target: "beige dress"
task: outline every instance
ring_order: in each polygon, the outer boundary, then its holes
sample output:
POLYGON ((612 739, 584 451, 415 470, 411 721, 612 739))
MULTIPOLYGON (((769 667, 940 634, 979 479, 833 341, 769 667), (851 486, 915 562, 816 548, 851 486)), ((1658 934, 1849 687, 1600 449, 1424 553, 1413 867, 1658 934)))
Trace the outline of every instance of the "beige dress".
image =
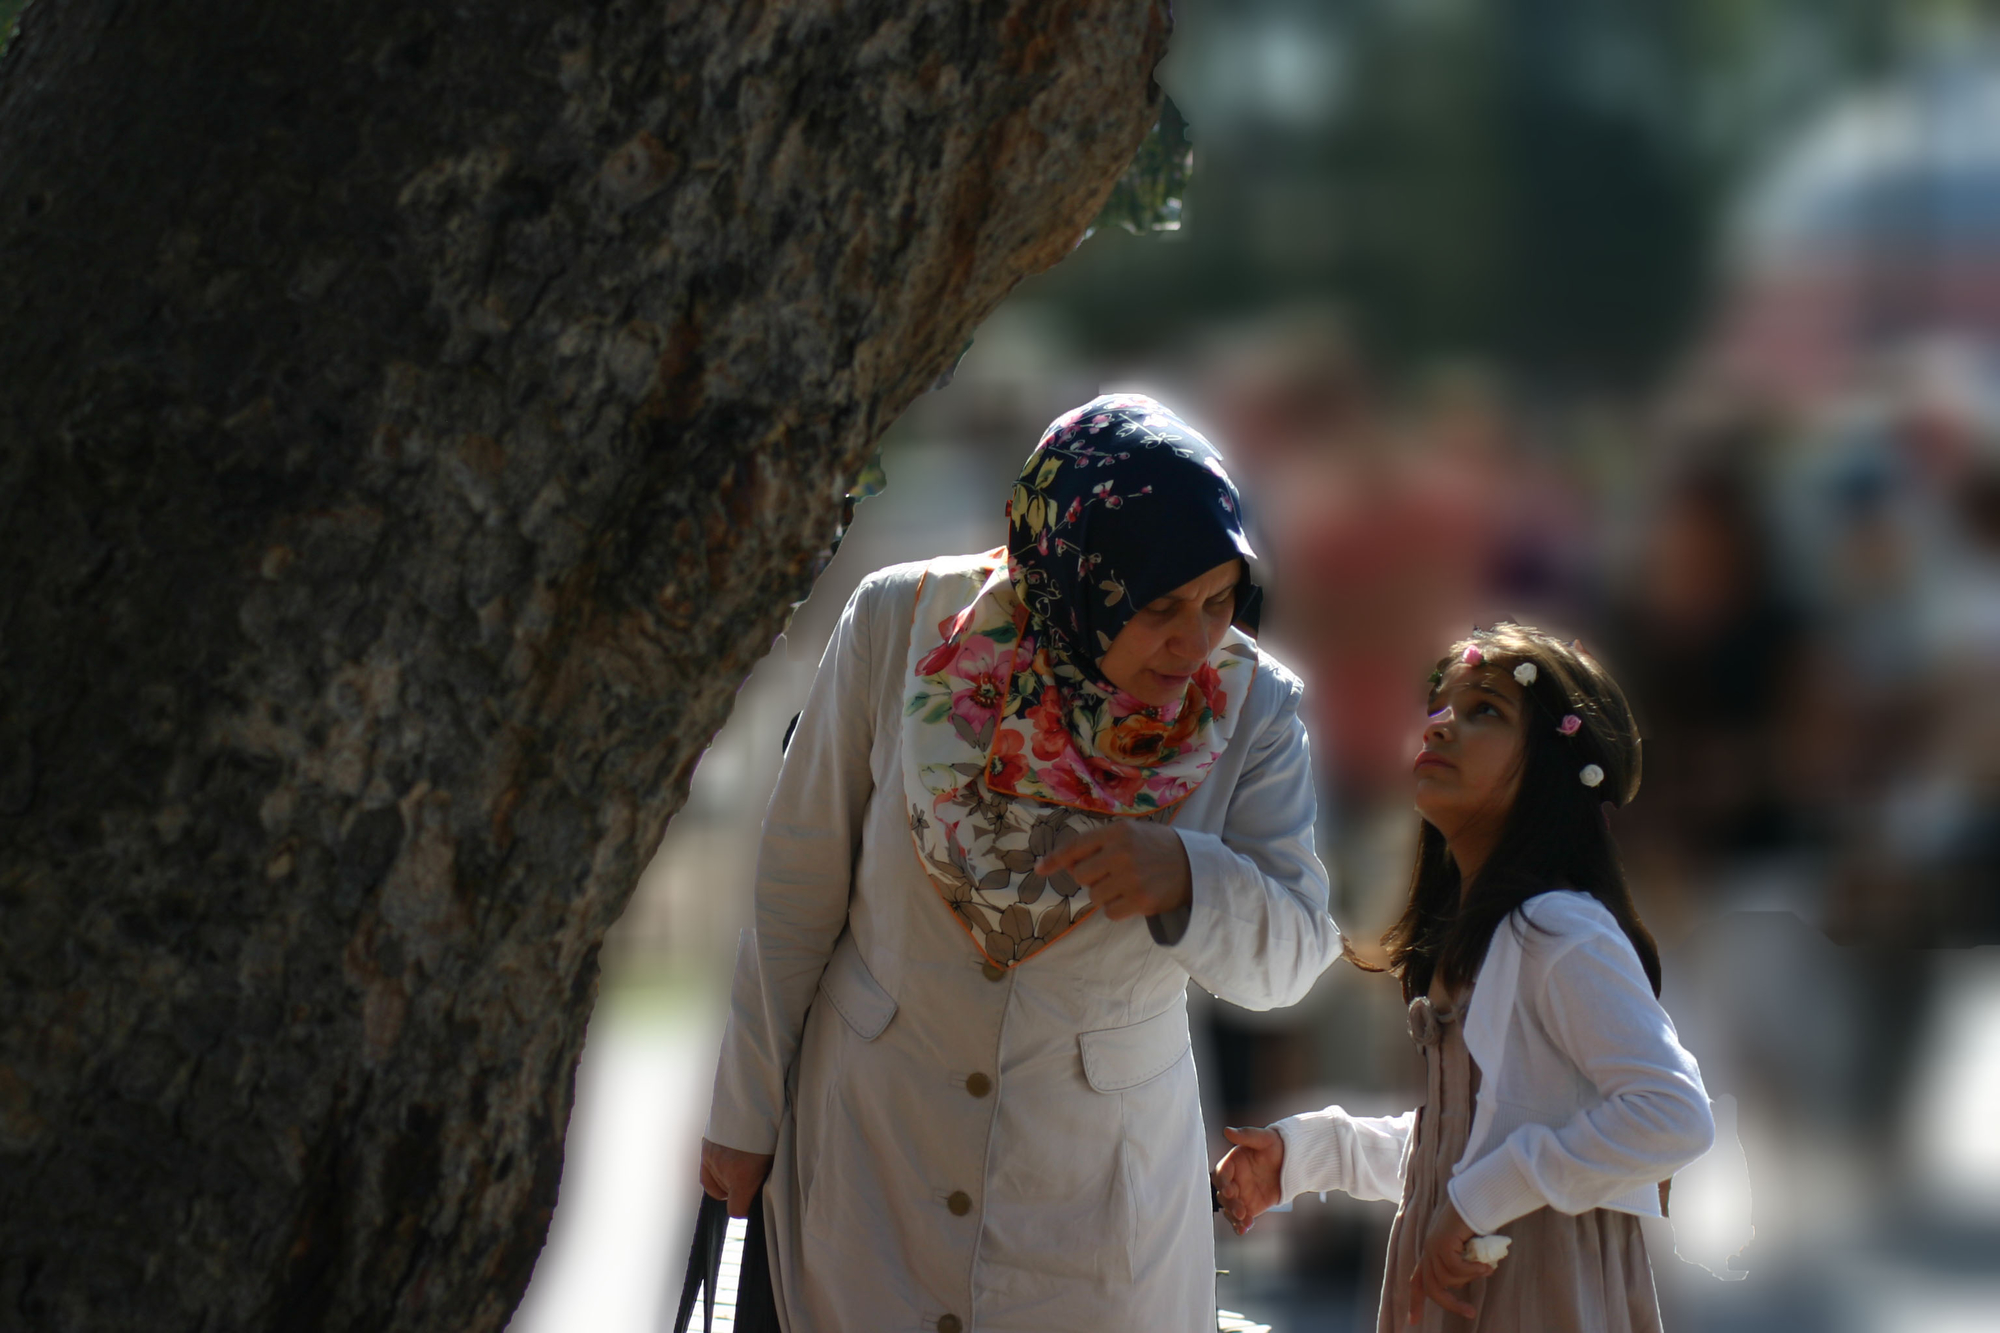
POLYGON ((1435 980, 1430 994, 1411 1002, 1409 1027, 1426 1061, 1426 1088, 1405 1163, 1403 1198, 1391 1230, 1377 1333, 1399 1333, 1413 1327, 1424 1333, 1493 1333, 1659 1333, 1662 1326, 1639 1217, 1601 1208, 1573 1215, 1542 1207, 1499 1229, 1513 1244, 1493 1275, 1473 1281, 1458 1291, 1479 1313, 1470 1321, 1426 1299, 1419 1324, 1410 1325, 1410 1285, 1433 1214, 1447 1201, 1446 1188, 1467 1144, 1480 1072, 1469 1056, 1460 1020, 1471 997, 1471 986, 1449 997, 1435 980))

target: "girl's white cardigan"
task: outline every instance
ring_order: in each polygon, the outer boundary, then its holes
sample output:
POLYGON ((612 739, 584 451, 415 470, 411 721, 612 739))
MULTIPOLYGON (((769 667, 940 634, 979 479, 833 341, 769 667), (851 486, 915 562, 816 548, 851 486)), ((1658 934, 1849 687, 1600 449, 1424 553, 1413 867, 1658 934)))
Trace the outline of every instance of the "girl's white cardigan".
MULTIPOLYGON (((1467 1145, 1447 1189, 1465 1222, 1485 1234, 1544 1205, 1575 1215, 1598 1207, 1659 1217, 1657 1183, 1701 1156, 1714 1140, 1714 1122, 1695 1060, 1679 1043, 1671 1021, 1654 996, 1636 952, 1606 907, 1584 892, 1554 891, 1535 896, 1496 929, 1478 975, 1465 1022, 1464 1040, 1481 1076, 1467 1145)), ((1336 1106, 1279 1121, 1274 1127, 1286 1143, 1280 1186, 1287 1199, 1303 1192, 1338 1189, 1364 1199, 1398 1199, 1417 1112, 1382 1118, 1355 1117, 1336 1106)))

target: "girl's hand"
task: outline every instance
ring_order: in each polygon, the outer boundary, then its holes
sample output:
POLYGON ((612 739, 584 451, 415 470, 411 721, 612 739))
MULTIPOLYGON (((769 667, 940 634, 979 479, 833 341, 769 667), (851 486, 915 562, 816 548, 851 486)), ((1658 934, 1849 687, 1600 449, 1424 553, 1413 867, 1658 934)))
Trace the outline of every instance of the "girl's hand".
POLYGON ((1478 1311, 1461 1297, 1454 1295, 1453 1290, 1475 1279, 1490 1275, 1495 1271, 1494 1266, 1472 1262, 1464 1256, 1465 1244, 1476 1233, 1461 1218, 1454 1204, 1448 1199, 1432 1219, 1417 1267, 1410 1280, 1410 1324, 1418 1323, 1426 1299, 1434 1301, 1446 1310, 1469 1319, 1477 1317, 1478 1311))
POLYGON ((1281 1172, 1285 1149, 1283 1137, 1269 1128, 1224 1128, 1223 1135, 1234 1145, 1214 1170, 1214 1179, 1224 1214, 1238 1235, 1246 1234, 1257 1216, 1281 1201, 1281 1172))
POLYGON ((747 1217, 750 1205, 769 1172, 774 1155, 747 1152, 718 1144, 704 1138, 702 1142, 700 1173, 702 1189, 711 1197, 726 1201, 728 1215, 737 1218, 747 1217))
POLYGON ((1176 831, 1160 825, 1124 819, 1110 825, 1078 836, 1038 859, 1034 871, 1046 876, 1064 868, 1090 889, 1091 900, 1109 920, 1118 921, 1137 915, 1150 916, 1178 909, 1191 899, 1191 871, 1185 847, 1176 831))

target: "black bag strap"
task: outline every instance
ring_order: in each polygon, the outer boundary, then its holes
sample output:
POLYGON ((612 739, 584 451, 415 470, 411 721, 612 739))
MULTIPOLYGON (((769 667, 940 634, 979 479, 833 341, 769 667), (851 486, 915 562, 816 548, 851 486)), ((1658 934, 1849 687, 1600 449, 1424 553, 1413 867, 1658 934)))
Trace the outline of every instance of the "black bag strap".
POLYGON ((728 1221, 725 1202, 711 1197, 704 1191, 697 1213, 685 1277, 673 1333, 687 1333, 697 1293, 705 1293, 703 1329, 706 1333, 712 1330, 716 1284, 719 1272, 728 1221))
MULTIPOLYGON (((684 1282, 672 1333, 688 1333, 698 1292, 703 1296, 702 1333, 712 1333, 716 1289, 730 1220, 725 1202, 703 1193, 698 1209, 684 1282)), ((769 1276, 768 1250, 761 1188, 750 1204, 739 1279, 735 1327, 742 1333, 778 1333, 774 1291, 769 1276)))

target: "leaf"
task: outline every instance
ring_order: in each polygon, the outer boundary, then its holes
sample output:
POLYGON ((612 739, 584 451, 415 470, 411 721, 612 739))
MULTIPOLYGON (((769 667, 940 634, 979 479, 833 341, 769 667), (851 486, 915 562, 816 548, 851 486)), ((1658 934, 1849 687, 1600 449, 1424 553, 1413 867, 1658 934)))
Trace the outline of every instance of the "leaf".
POLYGON ((996 715, 989 714, 973 738, 972 743, 974 748, 983 752, 991 749, 998 719, 996 715))
POLYGON ((1071 925, 1070 903, 1064 898, 1042 913, 1037 925, 1036 934, 1043 939, 1052 939, 1071 925))
POLYGON ((1059 471, 1062 461, 1060 456, 1051 455, 1046 460, 1038 472, 1035 483, 1037 489, 1046 489, 1059 471))
POLYGON ((1041 497, 1035 496, 1028 501, 1027 522, 1031 533, 1039 535, 1046 525, 1046 517, 1047 505, 1041 497))
POLYGON ((1082 886, 1067 869, 1060 869, 1048 878, 1051 887, 1060 895, 1066 899, 1073 896, 1081 890, 1082 886))
POLYGON ((1033 915, 1023 906, 1016 904, 1008 907, 1000 913, 999 929, 1017 941, 1024 941, 1035 936, 1033 915))
POLYGON ((1223 651, 1227 654, 1246 659, 1255 660, 1257 656, 1256 649, 1244 644, 1232 643, 1224 646, 1223 651))
POLYGON ((985 893, 995 891, 1006 888, 1012 877, 1012 873, 1003 867, 999 867, 989 872, 978 881, 978 888, 985 893))
POLYGON ((986 938, 986 948, 989 955, 996 961, 1004 964, 1013 960, 1017 950, 1016 940, 998 931, 988 931, 986 938))
POLYGON ((1012 873, 1026 873, 1033 870, 1037 857, 1027 850, 1011 849, 999 854, 1001 861, 1012 873))
POLYGON ((960 740, 969 746, 975 748, 984 748, 979 743, 970 725, 961 714, 954 713, 950 714, 950 723, 953 730, 960 740))
POLYGON ((933 725, 944 720, 945 716, 951 712, 951 704, 948 697, 939 701, 924 715, 923 722, 927 725, 933 725))
POLYGON ((1099 588, 1106 593, 1105 606, 1114 605, 1126 596, 1126 590, 1124 585, 1115 579, 1107 579, 1099 582, 1099 588))
POLYGON ((1024 904, 1032 904, 1040 899, 1047 885, 1046 877, 1035 874, 1029 874, 1023 880, 1018 889, 1018 900, 1024 904))

